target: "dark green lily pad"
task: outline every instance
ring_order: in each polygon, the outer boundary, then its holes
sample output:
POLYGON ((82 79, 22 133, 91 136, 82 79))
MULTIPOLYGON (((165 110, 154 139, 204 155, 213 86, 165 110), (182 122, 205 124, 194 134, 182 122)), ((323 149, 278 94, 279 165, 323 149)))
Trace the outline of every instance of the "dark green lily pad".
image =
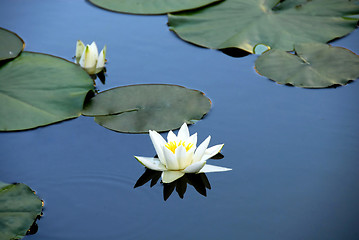
POLYGON ((24 130, 57 122, 71 118, 78 117, 83 107, 84 100, 88 91, 93 89, 93 82, 91 78, 82 68, 75 64, 64 59, 48 55, 36 53, 23 52, 20 56, 0 67, 0 130, 5 131, 24 130))
POLYGON ((185 122, 191 124, 201 119, 211 108, 211 102, 202 92, 175 85, 155 84, 144 84, 142 85, 135 85, 120 87, 108 90, 101 93, 92 98, 84 108, 83 115, 90 116, 95 116, 95 121, 99 124, 109 129, 116 131, 130 133, 146 133, 148 130, 165 131, 178 128, 185 122))
POLYGON ((165 14, 169 12, 174 12, 197 8, 205 6, 211 3, 217 2, 223 0, 119 0, 115 1, 111 0, 90 0, 88 1, 99 7, 109 10, 119 12, 137 14, 165 14))
POLYGON ((39 215, 41 215, 42 207, 42 202, 34 193, 29 187, 24 184, 8 184, 1 182, 0 183, 0 239, 5 240, 16 239, 20 239, 24 237, 31 226, 39 215))
POLYGON ((288 1, 268 0, 227 0, 205 8, 177 13, 169 14, 169 26, 179 37, 186 41, 205 47, 216 49, 235 48, 239 48, 252 53, 255 45, 260 44, 266 45, 273 49, 280 49, 292 52, 294 45, 302 43, 315 42, 325 43, 333 39, 344 36, 354 30, 358 20, 349 17, 345 18, 343 17, 359 13, 359 7, 358 0, 353 1, 345 0, 292 0, 288 1))
POLYGON ((25 45, 24 42, 17 34, 3 28, 0 28, 0 61, 1 61, 14 58, 18 56, 23 50, 25 45))
POLYGON ((271 79, 281 84, 287 84, 299 87, 308 88, 323 88, 335 85, 344 85, 348 83, 348 81, 357 79, 359 76, 359 56, 346 49, 338 47, 334 47, 324 44, 316 43, 295 45, 295 55, 278 49, 270 50, 262 54, 256 61, 255 66, 258 73, 271 79))

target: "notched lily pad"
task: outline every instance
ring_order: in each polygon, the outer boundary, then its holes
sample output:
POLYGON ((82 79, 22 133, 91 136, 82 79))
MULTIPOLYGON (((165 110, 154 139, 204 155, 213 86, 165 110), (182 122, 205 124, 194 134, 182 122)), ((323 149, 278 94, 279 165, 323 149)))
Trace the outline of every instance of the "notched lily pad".
POLYGON ((101 8, 112 11, 119 12, 137 14, 165 14, 169 12, 175 12, 202 7, 215 2, 221 1, 223 0, 119 0, 115 1, 111 0, 88 0, 93 4, 101 8))
POLYGON ((24 184, 8 184, 1 182, 0 183, 0 239, 6 240, 15 239, 20 239, 24 237, 36 219, 37 217, 41 215, 42 207, 43 203, 34 193, 29 187, 24 184))
POLYGON ((299 87, 308 88, 323 88, 338 85, 344 85, 348 83, 348 81, 357 79, 359 76, 359 56, 344 48, 338 47, 334 47, 324 44, 316 43, 295 45, 295 54, 276 49, 265 52, 256 60, 255 67, 258 73, 271 79, 281 84, 287 84, 299 87))
POLYGON ((9 62, 0 66, 0 131, 11 131, 28 129, 53 123, 79 116, 83 108, 84 100, 88 91, 93 90, 93 81, 85 71, 79 66, 64 59, 53 56, 37 53, 23 52, 20 56, 9 62))
POLYGON ((2 61, 15 58, 16 57, 23 51, 25 44, 24 42, 17 34, 5 29, 0 27, 0 61, 2 61))
POLYGON ((260 43, 269 46, 274 49, 280 49, 292 52, 294 45, 302 43, 315 42, 325 43, 333 39, 344 36, 354 30, 358 20, 351 18, 344 18, 344 16, 359 14, 359 7, 358 0, 353 1, 345 0, 292 0, 288 1, 268 0, 226 0, 217 4, 201 9, 177 13, 169 14, 169 26, 178 36, 184 40, 204 47, 216 49, 233 48, 239 48, 252 53, 255 45, 260 43))
POLYGON ((211 109, 211 102, 202 92, 175 85, 157 84, 143 84, 141 85, 135 85, 120 87, 108 90, 98 94, 87 103, 83 111, 83 115, 88 116, 95 116, 95 121, 99 124, 109 129, 116 131, 130 133, 145 133, 149 130, 164 131, 179 128, 184 122, 192 124, 203 117, 211 109))

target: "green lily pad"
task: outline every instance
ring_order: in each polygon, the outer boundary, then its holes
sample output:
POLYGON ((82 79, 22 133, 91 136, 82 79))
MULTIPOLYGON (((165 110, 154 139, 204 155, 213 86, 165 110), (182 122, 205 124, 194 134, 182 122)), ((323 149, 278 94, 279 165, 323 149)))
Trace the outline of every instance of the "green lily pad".
POLYGON ((137 14, 165 14, 169 12, 174 12, 197 8, 202 7, 215 2, 221 1, 223 0, 119 0, 115 1, 111 0, 89 0, 90 2, 99 7, 109 10, 119 12, 137 14))
POLYGON ((1 61, 14 58, 18 56, 23 50, 25 45, 24 42, 17 34, 3 28, 0 28, 0 61, 1 61))
POLYGON ((130 133, 145 133, 149 130, 155 130, 159 132, 179 128, 184 122, 192 124, 203 117, 211 109, 211 102, 202 92, 175 85, 157 84, 143 84, 141 85, 134 85, 115 88, 103 92, 97 95, 89 101, 84 108, 83 115, 90 116, 95 116, 95 121, 102 126, 115 131, 130 133))
POLYGON ((292 51, 295 44, 314 42, 318 42, 325 43, 333 39, 344 36, 354 30, 358 20, 351 18, 344 18, 344 16, 354 15, 359 13, 359 7, 358 0, 351 1, 347 0, 292 0, 288 1, 268 0, 227 0, 201 9, 177 13, 169 14, 169 27, 182 39, 200 46, 216 49, 235 48, 239 48, 252 53, 255 45, 260 44, 266 45, 273 49, 280 49, 288 51, 292 51))
POLYGON ((315 43, 295 45, 295 55, 278 49, 270 50, 262 54, 256 61, 255 66, 258 73, 271 79, 281 84, 287 84, 299 87, 308 88, 323 88, 335 85, 344 85, 348 83, 348 81, 357 79, 359 76, 359 56, 346 49, 338 47, 333 47, 325 44, 315 43))
POLYGON ((34 193, 29 187, 24 184, 8 184, 1 182, 0 183, 0 239, 5 240, 16 239, 20 239, 24 237, 29 229, 36 219, 41 213, 42 209, 42 202, 34 193))
POLYGON ((48 55, 37 53, 23 52, 20 56, 0 67, 0 130, 5 131, 24 130, 57 122, 71 118, 78 117, 83 107, 84 100, 88 91, 93 89, 93 80, 82 68, 75 64, 64 59, 48 55))

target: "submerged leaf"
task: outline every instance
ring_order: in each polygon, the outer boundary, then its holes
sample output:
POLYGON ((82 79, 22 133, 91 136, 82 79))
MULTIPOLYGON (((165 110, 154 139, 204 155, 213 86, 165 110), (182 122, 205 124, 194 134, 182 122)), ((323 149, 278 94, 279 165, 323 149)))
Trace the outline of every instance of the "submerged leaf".
POLYGON ((18 56, 23 50, 25 45, 23 40, 16 34, 10 31, 0 27, 0 61, 1 61, 14 58, 18 56))
POLYGON ((13 239, 19 239, 24 237, 29 229, 36 219, 41 213, 42 209, 42 202, 34 193, 29 187, 24 184, 8 184, 1 182, 0 183, 0 239, 8 240, 13 239))
POLYGON ((1 66, 0 67, 0 116, 0 131, 9 131, 29 129, 57 122, 71 118, 78 117, 83 107, 84 100, 88 91, 93 89, 93 81, 85 71, 75 64, 60 58, 48 55, 37 53, 23 52, 19 57, 1 66))
POLYGON ((302 44, 294 46, 296 54, 292 54, 281 50, 270 50, 264 53, 256 60, 255 66, 258 73, 271 79, 281 84, 288 84, 299 87, 310 88, 323 88, 335 85, 345 85, 348 81, 357 79, 359 76, 359 56, 346 49, 338 47, 333 47, 325 44, 315 43, 309 44, 302 44))
POLYGON ((89 0, 90 2, 99 7, 109 10, 118 12, 138 14, 165 14, 169 12, 175 12, 202 7, 211 3, 221 1, 223 0, 161 0, 119 0, 115 1, 111 0, 89 0))
POLYGON ((83 110, 83 115, 90 116, 95 116, 95 120, 98 124, 115 131, 131 133, 144 133, 149 131, 147 130, 164 131, 179 128, 184 122, 191 124, 200 119, 210 110, 211 102, 202 92, 175 85, 157 84, 143 84, 141 85, 135 85, 120 87, 108 90, 101 93, 92 98, 83 110))
POLYGON ((293 0, 289 1, 267 0, 227 0, 205 8, 177 13, 169 14, 169 23, 170 29, 176 32, 181 39, 202 46, 215 49, 221 49, 234 47, 243 49, 253 54, 253 47, 258 44, 264 44, 272 48, 292 51, 295 44, 313 42, 320 42, 325 43, 333 39, 344 36, 354 30, 357 23, 357 19, 347 18, 343 16, 358 14, 359 10, 358 0, 353 1, 343 0, 293 0))

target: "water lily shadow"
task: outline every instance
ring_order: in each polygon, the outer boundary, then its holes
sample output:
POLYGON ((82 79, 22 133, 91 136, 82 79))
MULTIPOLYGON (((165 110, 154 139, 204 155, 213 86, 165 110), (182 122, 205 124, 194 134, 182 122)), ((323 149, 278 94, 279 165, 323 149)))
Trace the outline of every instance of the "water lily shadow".
POLYGON ((38 227, 37 220, 40 220, 41 218, 41 216, 37 216, 33 223, 26 233, 26 235, 33 235, 37 233, 38 231, 38 227))
POLYGON ((226 48, 218 50, 225 54, 231 57, 236 58, 240 58, 245 57, 251 54, 251 53, 248 52, 239 48, 226 48))
POLYGON ((104 68, 104 69, 95 75, 96 76, 98 77, 101 82, 101 83, 105 85, 106 81, 106 77, 105 72, 106 74, 106 68, 104 68))
MULTIPOLYGON (((210 183, 205 173, 192 174, 186 174, 182 177, 173 182, 169 183, 161 183, 163 186, 163 197, 165 201, 171 196, 175 189, 179 196, 182 200, 187 189, 187 184, 191 185, 195 188, 197 192, 206 197, 206 189, 211 189, 210 183)), ((146 168, 145 172, 143 173, 137 181, 134 187, 135 188, 142 186, 151 180, 150 188, 157 184, 158 181, 161 177, 162 171, 156 171, 146 168)))

